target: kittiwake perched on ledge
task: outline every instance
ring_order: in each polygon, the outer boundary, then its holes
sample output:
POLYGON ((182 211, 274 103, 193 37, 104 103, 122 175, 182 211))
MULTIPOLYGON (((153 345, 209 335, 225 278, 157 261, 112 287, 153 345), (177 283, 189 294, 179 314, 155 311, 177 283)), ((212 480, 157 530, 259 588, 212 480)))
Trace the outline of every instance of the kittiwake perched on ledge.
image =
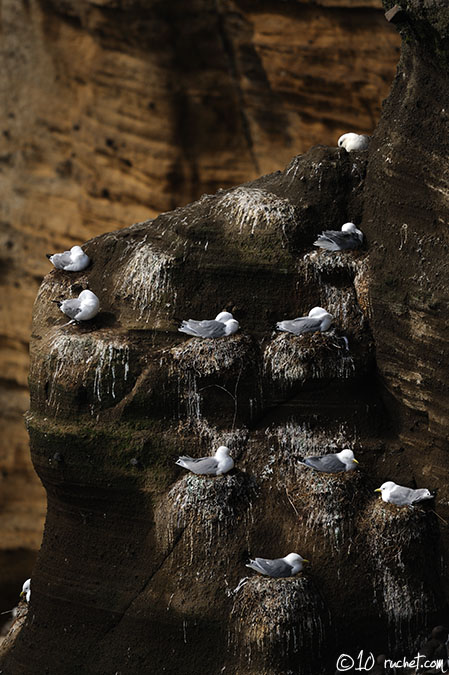
POLYGON ((324 309, 320 307, 315 307, 309 311, 308 317, 301 317, 291 320, 285 320, 277 323, 276 326, 277 330, 288 332, 298 335, 309 332, 315 332, 319 331, 323 332, 328 330, 332 322, 334 317, 324 309))
POLYGON ((199 321, 191 319, 182 322, 179 331, 195 337, 208 338, 218 338, 233 335, 239 328, 239 323, 235 320, 230 312, 220 312, 214 320, 205 320, 199 321))
POLYGON ((20 593, 20 597, 25 597, 27 604, 30 600, 31 594, 31 580, 29 577, 24 583, 22 588, 22 592, 20 593))
POLYGON ((381 485, 381 487, 376 489, 375 492, 380 492, 384 502, 391 503, 397 505, 412 505, 422 501, 432 499, 435 495, 425 488, 415 489, 401 486, 396 484, 392 481, 387 481, 381 485))
POLYGON ((338 140, 338 147, 343 147, 347 152, 356 151, 360 151, 365 150, 369 147, 370 137, 366 135, 361 135, 354 133, 344 133, 338 140))
POLYGON ((90 263, 90 259, 80 246, 74 246, 68 251, 64 251, 63 253, 47 254, 47 258, 51 261, 55 268, 67 271, 81 271, 87 268, 90 263))
POLYGON ((321 456, 313 456, 304 458, 299 460, 301 464, 321 472, 334 473, 354 470, 358 462, 354 457, 353 451, 349 449, 345 449, 337 453, 333 453, 321 456))
POLYGON ((322 232, 314 243, 314 245, 329 251, 335 251, 350 250, 358 248, 363 244, 363 233, 351 221, 342 226, 341 231, 335 230, 329 230, 322 232))
POLYGON ((211 475, 218 476, 229 472, 234 466, 234 461, 230 456, 230 450, 225 446, 220 446, 212 457, 193 458, 189 456, 180 456, 176 462, 176 464, 183 467, 196 474, 203 475, 211 475))
POLYGON ((291 553, 283 558, 273 559, 268 559, 256 557, 255 559, 250 559, 250 562, 246 564, 246 566, 264 575, 276 578, 282 578, 294 576, 303 569, 303 563, 310 562, 297 553, 291 553))
POLYGON ((71 320, 66 325, 89 320, 95 317, 99 311, 100 305, 99 299, 91 290, 83 290, 76 299, 68 299, 61 302, 54 300, 62 312, 66 314, 71 320))

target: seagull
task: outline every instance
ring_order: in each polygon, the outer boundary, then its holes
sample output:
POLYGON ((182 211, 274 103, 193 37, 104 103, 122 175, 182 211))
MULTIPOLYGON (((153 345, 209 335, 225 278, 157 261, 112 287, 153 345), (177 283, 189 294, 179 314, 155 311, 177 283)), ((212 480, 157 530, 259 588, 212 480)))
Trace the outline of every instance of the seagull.
POLYGON ((351 221, 342 226, 341 231, 335 230, 329 230, 322 232, 314 243, 315 246, 331 251, 338 251, 355 249, 360 247, 363 242, 363 233, 351 221))
POLYGON ((277 330, 288 332, 298 335, 309 332, 314 332, 319 331, 323 332, 328 330, 334 317, 321 307, 315 307, 309 311, 308 317, 301 317, 291 320, 287 320, 279 322, 276 325, 277 330))
POLYGON ((334 453, 321 456, 313 456, 304 458, 299 460, 301 464, 321 472, 332 473, 351 471, 355 469, 358 462, 354 457, 353 451, 349 449, 345 449, 337 453, 334 453))
POLYGON ((246 566, 264 575, 276 578, 282 578, 294 576, 303 569, 303 563, 310 562, 297 553, 291 553, 283 558, 273 559, 274 560, 256 557, 255 559, 250 559, 250 562, 246 564, 246 566))
POLYGON ((62 312, 66 314, 71 320, 66 325, 83 321, 89 320, 96 316, 99 311, 100 303, 98 298, 91 290, 83 290, 76 299, 68 299, 61 302, 54 300, 62 312))
POLYGON ((64 251, 63 253, 47 254, 47 257, 57 269, 61 269, 65 271, 73 271, 75 272, 83 270, 90 264, 90 258, 84 252, 80 246, 74 246, 68 251, 64 251))
POLYGON ((213 475, 218 476, 229 472, 234 466, 234 461, 229 454, 229 449, 225 446, 220 446, 212 457, 193 458, 189 456, 180 456, 176 462, 176 464, 183 467, 196 474, 205 475, 213 475))
POLYGON ((366 135, 361 135, 354 133, 346 133, 341 136, 338 140, 338 147, 343 147, 347 152, 356 151, 366 150, 368 147, 370 141, 370 137, 366 135))
POLYGON ((214 320, 205 320, 199 321, 191 319, 182 322, 179 331, 195 337, 208 338, 216 338, 233 335, 239 328, 239 323, 235 320, 230 312, 220 312, 214 320))
POLYGON ((20 593, 20 597, 26 596, 25 597, 27 604, 30 600, 31 594, 31 580, 29 577, 24 583, 22 588, 22 592, 20 593))
POLYGON ((432 494, 427 488, 415 489, 401 486, 396 484, 392 481, 387 481, 381 485, 381 487, 376 489, 375 492, 380 492, 384 502, 400 505, 412 505, 422 501, 434 498, 435 494, 432 494))

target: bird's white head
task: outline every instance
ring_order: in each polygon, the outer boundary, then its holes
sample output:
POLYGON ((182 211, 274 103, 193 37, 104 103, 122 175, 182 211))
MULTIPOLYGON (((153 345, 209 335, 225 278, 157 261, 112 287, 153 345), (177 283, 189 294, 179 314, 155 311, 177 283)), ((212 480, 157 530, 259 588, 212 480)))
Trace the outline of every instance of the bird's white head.
POLYGON ((230 335, 236 332, 239 328, 239 322, 234 319, 230 319, 226 321, 225 322, 225 333, 226 335, 230 335))
POLYGON ((309 562, 308 560, 303 558, 301 555, 295 553, 291 553, 284 557, 284 560, 289 564, 301 563, 305 562, 309 562))
POLYGON ((78 299, 86 302, 87 301, 98 301, 98 299, 96 295, 91 291, 87 289, 85 290, 84 290, 79 294, 78 299))
POLYGON ((392 481, 388 481, 384 483, 381 486, 375 490, 375 492, 379 492, 386 495, 390 493, 390 491, 397 485, 392 481))
POLYGON ((215 455, 217 457, 225 457, 230 455, 230 451, 228 447, 224 446, 221 446, 216 450, 215 455))
POLYGON ((344 232, 356 232, 357 230, 357 228, 355 224, 351 222, 347 222, 349 223, 345 223, 341 228, 341 231, 344 232))
POLYGON ((311 317, 317 317, 324 314, 327 314, 327 311, 321 307, 317 307, 319 306, 312 308, 309 312, 308 316, 311 317))
POLYGON ((226 322, 229 320, 233 319, 233 317, 232 313, 225 311, 221 312, 215 317, 215 321, 226 322))
POLYGON ((353 463, 358 464, 358 461, 354 458, 354 454, 352 450, 350 449, 345 449, 337 453, 336 453, 340 460, 346 464, 348 465, 352 465, 353 463))
POLYGON ((31 579, 27 579, 24 583, 22 587, 22 592, 20 593, 20 597, 26 596, 27 603, 29 600, 31 589, 31 579))
POLYGON ((71 248, 71 254, 75 257, 80 257, 84 255, 84 253, 81 247, 77 245, 71 248))
POLYGON ((345 147, 345 143, 351 141, 355 140, 358 136, 359 135, 352 132, 350 132, 342 135, 338 140, 338 146, 341 147, 345 147))

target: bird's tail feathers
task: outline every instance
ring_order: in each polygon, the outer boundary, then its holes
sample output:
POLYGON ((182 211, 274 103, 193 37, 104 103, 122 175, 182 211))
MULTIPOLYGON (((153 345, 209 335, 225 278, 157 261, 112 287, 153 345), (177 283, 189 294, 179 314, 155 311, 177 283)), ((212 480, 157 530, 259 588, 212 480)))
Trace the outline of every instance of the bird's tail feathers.
POLYGON ((326 237, 322 236, 320 236, 314 243, 314 245, 326 250, 331 251, 337 251, 340 249, 339 248, 336 244, 336 243, 326 237))

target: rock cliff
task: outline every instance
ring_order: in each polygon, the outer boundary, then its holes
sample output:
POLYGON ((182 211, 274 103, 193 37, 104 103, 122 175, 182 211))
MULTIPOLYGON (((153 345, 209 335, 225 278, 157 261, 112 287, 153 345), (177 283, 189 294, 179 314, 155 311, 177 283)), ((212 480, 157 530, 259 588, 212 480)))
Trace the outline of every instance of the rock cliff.
MULTIPOLYGON (((380 0, 331 0, 314 3, 195 0, 191 2, 92 0, 1 0, 1 89, 8 93, 0 101, 2 150, 0 160, 1 179, 2 311, 0 362, 2 367, 1 420, 3 444, 0 460, 6 507, 0 506, 0 549, 10 558, 18 548, 27 548, 31 557, 39 545, 45 506, 44 495, 31 468, 23 415, 28 406, 28 345, 32 304, 43 276, 51 269, 44 255, 173 208, 220 188, 232 186, 285 165, 292 156, 319 142, 333 144, 338 135, 350 128, 371 132, 379 116, 380 101, 387 94, 397 60, 398 42, 395 32, 384 20, 380 0)), ((0 589, 9 585, 9 578, 0 578, 0 589)))
POLYGON ((405 0, 395 18, 404 46, 396 79, 367 153, 319 146, 293 159, 286 168, 232 189, 224 189, 153 219, 90 240, 86 245, 93 267, 75 275, 53 270, 42 283, 34 309, 30 381, 31 405, 27 420, 35 468, 48 494, 48 512, 43 544, 33 577, 32 598, 24 626, 0 663, 5 674, 154 673, 189 674, 231 672, 250 675, 313 674, 334 672, 336 654, 364 649, 395 654, 412 653, 432 623, 447 620, 446 560, 449 541, 445 436, 447 432, 445 311, 447 302, 445 225, 448 207, 447 117, 446 113, 449 12, 444 1, 429 3, 405 0), (296 550, 312 561, 309 573, 287 581, 253 577, 241 583, 248 555, 280 556, 296 550), (371 491, 386 479, 439 489, 436 508, 398 508, 375 500, 371 491), (172 462, 180 454, 205 455, 221 443, 228 445, 237 464, 233 473, 216 479, 187 475, 172 462), (176 331, 180 319, 211 317, 223 309, 234 312, 242 330, 216 342, 189 339, 176 331), (367 249, 334 255, 311 250, 316 233, 352 219, 366 232, 367 249), (321 475, 303 468, 297 460, 306 453, 353 447, 362 470, 341 475, 321 475), (74 295, 87 286, 101 297, 102 311, 90 324, 68 327, 52 301, 74 295), (305 313, 314 305, 324 306, 336 317, 332 331, 298 337, 273 332, 275 321, 305 313))

